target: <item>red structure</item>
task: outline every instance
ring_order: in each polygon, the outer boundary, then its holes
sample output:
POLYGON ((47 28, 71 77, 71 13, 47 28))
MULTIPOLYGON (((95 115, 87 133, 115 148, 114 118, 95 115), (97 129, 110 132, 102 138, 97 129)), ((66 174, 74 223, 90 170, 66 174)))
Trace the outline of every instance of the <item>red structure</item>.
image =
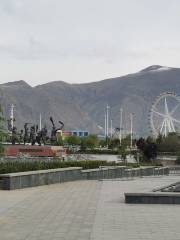
POLYGON ((22 145, 6 145, 5 148, 5 156, 15 156, 13 157, 22 156, 37 157, 64 157, 66 153, 64 148, 61 146, 40 146, 22 145))
POLYGON ((72 132, 70 131, 63 131, 62 136, 63 134, 63 138, 64 137, 72 136, 72 132))

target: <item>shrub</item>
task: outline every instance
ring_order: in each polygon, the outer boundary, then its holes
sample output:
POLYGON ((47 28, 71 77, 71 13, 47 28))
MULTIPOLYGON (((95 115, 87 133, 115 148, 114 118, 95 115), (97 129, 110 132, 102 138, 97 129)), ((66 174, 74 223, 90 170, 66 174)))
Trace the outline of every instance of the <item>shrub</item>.
MULTIPOLYGON (((53 160, 5 160, 1 160, 0 163, 0 174, 9 173, 19 172, 32 171, 38 170, 53 169, 58 168, 77 167, 81 167, 84 169, 91 169, 98 168, 101 166, 122 166, 125 164, 121 163, 102 161, 90 161, 92 160, 86 161, 60 161, 59 159, 55 159, 53 160)), ((139 165, 137 164, 130 163, 125 166, 132 167, 139 167, 139 165)), ((145 164, 145 166, 150 166, 150 164, 145 164)))

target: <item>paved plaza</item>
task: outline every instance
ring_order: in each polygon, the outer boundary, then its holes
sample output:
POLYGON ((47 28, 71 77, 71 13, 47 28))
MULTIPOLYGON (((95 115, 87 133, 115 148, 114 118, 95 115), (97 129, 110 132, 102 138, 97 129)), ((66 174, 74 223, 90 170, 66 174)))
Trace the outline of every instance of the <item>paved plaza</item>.
POLYGON ((154 188, 166 185, 180 180, 180 176, 167 176, 163 177, 150 177, 127 180, 119 179, 99 181, 78 181, 26 189, 11 191, 0 191, 0 240, 55 240, 59 239, 66 240, 139 240, 180 240, 180 205, 130 205, 124 203, 124 192, 149 191, 154 188))

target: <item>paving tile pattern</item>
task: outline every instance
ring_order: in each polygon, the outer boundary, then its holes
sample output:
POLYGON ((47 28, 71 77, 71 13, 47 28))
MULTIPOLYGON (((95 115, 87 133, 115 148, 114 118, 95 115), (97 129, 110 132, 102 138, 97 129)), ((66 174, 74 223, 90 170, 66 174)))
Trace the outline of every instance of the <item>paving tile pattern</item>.
POLYGON ((166 177, 151 177, 126 180, 121 179, 101 181, 84 181, 70 182, 39 187, 12 191, 0 191, 0 240, 55 240, 59 239, 66 240, 147 240, 180 240, 180 205, 150 205, 124 204, 124 192, 139 191, 149 191, 153 188, 162 186, 179 181, 180 176, 168 176, 166 177))
POLYGON ((167 177, 142 178, 130 181, 105 181, 102 187, 93 230, 91 236, 91 240, 107 240, 111 239, 116 240, 174 240, 180 240, 180 205, 139 204, 124 204, 124 192, 145 191, 149 191, 153 188, 170 184, 170 183, 178 181, 179 177, 168 176, 170 177, 167 177))
POLYGON ((97 181, 77 181, 79 182, 74 182, 41 187, 29 189, 18 190, 10 192, 6 192, 0 191, 0 199, 5 193, 4 201, 0 200, 3 202, 7 199, 11 198, 11 202, 4 204, 2 209, 2 213, 0 216, 0 239, 5 240, 44 240, 57 239, 72 240, 76 239, 83 240, 90 239, 96 211, 99 194, 102 183, 97 181), (15 198, 15 201, 13 205, 13 198, 15 198), (19 194, 21 197, 17 197, 19 194))

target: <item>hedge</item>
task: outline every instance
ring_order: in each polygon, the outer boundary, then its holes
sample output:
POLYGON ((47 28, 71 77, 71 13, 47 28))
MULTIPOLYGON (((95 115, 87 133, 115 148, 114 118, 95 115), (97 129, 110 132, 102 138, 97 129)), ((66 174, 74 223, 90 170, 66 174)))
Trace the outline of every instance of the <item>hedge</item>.
MULTIPOLYGON (((91 169, 98 168, 101 166, 122 166, 125 164, 121 163, 102 161, 75 161, 61 161, 57 159, 53 159, 55 160, 42 161, 44 160, 33 160, 29 161, 25 160, 26 161, 20 160, 1 160, 0 163, 0 174, 9 173, 19 172, 32 171, 38 170, 53 169, 58 168, 77 167, 81 167, 84 169, 91 169)), ((139 165, 137 164, 130 163, 125 165, 128 167, 139 167, 139 165)), ((151 164, 145 164, 144 165, 148 166, 151 164)))

